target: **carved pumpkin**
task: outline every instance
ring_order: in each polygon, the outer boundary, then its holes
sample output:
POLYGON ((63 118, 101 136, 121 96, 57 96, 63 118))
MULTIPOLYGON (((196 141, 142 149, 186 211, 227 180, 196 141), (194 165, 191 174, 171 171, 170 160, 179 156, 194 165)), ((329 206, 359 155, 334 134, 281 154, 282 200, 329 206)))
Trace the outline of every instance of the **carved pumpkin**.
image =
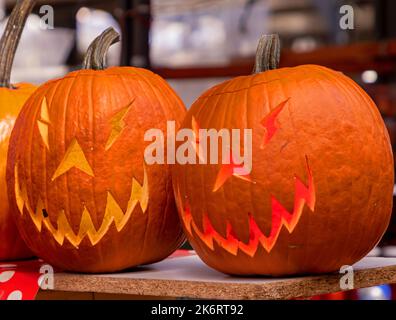
POLYGON ((170 167, 144 165, 144 132, 151 128, 166 128, 166 120, 175 120, 179 125, 185 114, 185 106, 163 79, 147 70, 129 67, 115 67, 104 69, 104 57, 108 47, 120 37, 111 27, 95 40, 87 51, 83 70, 70 73, 63 78, 46 83, 28 100, 16 122, 11 139, 7 171, 10 195, 17 205, 16 221, 23 237, 33 252, 55 266, 68 270, 83 272, 109 272, 161 260, 178 248, 184 238, 173 198, 170 167))
POLYGON ((36 1, 24 0, 26 1, 18 1, 10 16, 0 43, 0 260, 11 260, 31 257, 33 255, 28 249, 20 236, 13 220, 7 194, 6 173, 6 165, 9 140, 12 128, 19 112, 25 102, 36 88, 32 85, 24 83, 14 85, 10 84, 10 79, 11 69, 16 51, 25 22, 36 1))
MULTIPOLYGON (((381 117, 374 103, 358 85, 343 74, 321 66, 309 65, 276 69, 279 58, 279 40, 277 36, 266 36, 260 41, 254 74, 235 78, 211 88, 199 98, 188 112, 181 128, 193 129, 195 133, 195 151, 201 156, 199 129, 252 129, 252 168, 250 172, 236 172, 244 163, 232 161, 216 164, 178 164, 173 167, 173 182, 177 205, 188 239, 201 258, 210 266, 224 273, 246 275, 286 275, 337 271, 343 265, 352 264, 366 255, 379 241, 386 229, 391 215, 393 184, 393 161, 389 137, 381 117)), ((242 142, 241 150, 247 146, 242 142)), ((224 145, 219 143, 218 150, 224 145)))

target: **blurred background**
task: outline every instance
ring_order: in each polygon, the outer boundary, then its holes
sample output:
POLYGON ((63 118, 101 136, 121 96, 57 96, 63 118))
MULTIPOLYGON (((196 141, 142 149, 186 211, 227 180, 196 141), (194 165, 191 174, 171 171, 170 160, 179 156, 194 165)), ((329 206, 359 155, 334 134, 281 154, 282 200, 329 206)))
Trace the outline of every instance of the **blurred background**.
MULTIPOLYGON (((319 64, 344 72, 360 84, 375 101, 383 116, 391 137, 393 148, 396 149, 396 1, 386 0, 150 0, 39 0, 34 13, 30 16, 17 53, 12 76, 13 82, 25 81, 40 83, 78 68, 89 43, 109 25, 122 33, 122 43, 112 47, 108 57, 108 65, 132 65, 151 69, 167 79, 189 107, 204 90, 228 78, 251 73, 258 39, 262 33, 279 33, 282 43, 281 66, 293 66, 303 64, 319 64), (353 21, 347 21, 353 28, 345 30, 339 24, 345 13, 339 11, 344 4, 353 7, 353 21), (52 9, 54 14, 54 28, 43 28, 40 18, 52 9)), ((381 286, 362 290, 340 293, 314 299, 396 299, 396 287, 381 286)), ((396 215, 393 220, 383 240, 371 254, 377 256, 396 256, 396 215)), ((16 1, 0 0, 0 32, 4 27, 7 17, 16 1)))

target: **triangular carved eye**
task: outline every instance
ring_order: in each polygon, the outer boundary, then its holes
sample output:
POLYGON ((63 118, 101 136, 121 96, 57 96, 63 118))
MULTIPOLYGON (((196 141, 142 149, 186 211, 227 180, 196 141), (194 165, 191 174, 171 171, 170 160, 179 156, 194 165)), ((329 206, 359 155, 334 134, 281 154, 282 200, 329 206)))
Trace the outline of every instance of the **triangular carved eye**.
POLYGON ((76 168, 93 177, 94 175, 93 171, 84 154, 84 153, 76 139, 73 139, 68 148, 63 159, 58 167, 55 172, 52 178, 52 181, 68 171, 72 168, 76 168))
POLYGON ((105 149, 106 151, 110 149, 114 143, 116 141, 123 131, 126 125, 125 121, 125 117, 135 100, 135 99, 115 114, 110 120, 110 124, 112 129, 109 137, 106 143, 105 149))
POLYGON ((48 132, 48 128, 51 122, 50 122, 48 106, 46 98, 44 97, 42 101, 41 106, 40 118, 37 122, 38 127, 40 135, 41 135, 43 142, 48 150, 49 150, 48 132))
POLYGON ((262 143, 260 148, 263 149, 266 144, 269 143, 272 138, 276 132, 279 128, 279 126, 276 121, 279 115, 287 103, 289 102, 290 98, 288 98, 288 99, 282 102, 269 113, 265 118, 261 120, 260 124, 264 127, 265 131, 264 139, 262 143))

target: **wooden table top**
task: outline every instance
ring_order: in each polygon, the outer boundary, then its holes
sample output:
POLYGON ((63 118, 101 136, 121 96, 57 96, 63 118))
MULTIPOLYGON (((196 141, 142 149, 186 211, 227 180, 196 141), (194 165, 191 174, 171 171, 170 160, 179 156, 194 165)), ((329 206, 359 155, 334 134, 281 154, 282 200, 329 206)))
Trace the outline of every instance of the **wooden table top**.
MULTIPOLYGON (((64 273, 55 274, 54 287, 55 291, 82 293, 97 293, 121 295, 135 295, 177 298, 226 299, 280 299, 301 298, 340 291, 340 279, 344 274, 338 273, 315 276, 307 276, 284 278, 270 278, 262 277, 246 278, 229 276, 216 271, 207 266, 195 255, 171 258, 158 263, 136 268, 130 271, 115 274, 95 275, 64 273)), ((354 284, 355 289, 383 284, 396 283, 396 258, 366 257, 353 266, 354 284)))

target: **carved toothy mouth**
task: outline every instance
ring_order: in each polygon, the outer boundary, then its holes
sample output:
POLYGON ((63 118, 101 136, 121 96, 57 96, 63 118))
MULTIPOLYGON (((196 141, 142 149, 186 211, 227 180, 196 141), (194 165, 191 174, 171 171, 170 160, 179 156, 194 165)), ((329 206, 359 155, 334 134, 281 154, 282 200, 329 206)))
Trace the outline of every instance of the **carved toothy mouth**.
POLYGON ((143 214, 147 210, 149 198, 148 182, 146 170, 144 167, 144 176, 143 185, 140 185, 138 181, 133 178, 132 181, 131 193, 125 214, 109 190, 107 193, 107 199, 104 217, 101 225, 97 231, 94 225, 90 213, 85 206, 82 215, 79 230, 77 234, 75 234, 68 220, 64 210, 60 210, 57 220, 57 228, 52 224, 49 218, 48 213, 41 198, 39 196, 35 210, 33 210, 28 198, 26 186, 25 182, 20 180, 17 163, 14 170, 15 184, 15 194, 17 206, 21 215, 23 215, 25 209, 39 232, 41 232, 44 225, 54 238, 59 245, 63 245, 65 238, 75 247, 77 248, 86 236, 94 247, 104 236, 108 231, 113 222, 118 232, 122 230, 130 219, 131 215, 139 202, 143 214))
POLYGON ((214 250, 214 242, 233 255, 237 255, 239 250, 251 257, 254 257, 260 244, 269 254, 275 245, 283 227, 285 227, 289 233, 292 233, 298 224, 302 214, 305 203, 313 213, 316 200, 314 184, 312 173, 307 161, 308 188, 304 184, 299 178, 295 176, 295 184, 294 207, 292 213, 288 212, 274 196, 271 196, 272 214, 272 226, 269 236, 264 235, 253 216, 249 213, 249 242, 245 243, 237 238, 230 222, 226 221, 226 237, 224 237, 215 229, 206 213, 203 216, 202 228, 198 227, 194 220, 188 203, 183 204, 179 189, 177 189, 176 195, 179 208, 182 209, 181 214, 183 223, 188 233, 193 236, 193 232, 209 249, 214 250))

